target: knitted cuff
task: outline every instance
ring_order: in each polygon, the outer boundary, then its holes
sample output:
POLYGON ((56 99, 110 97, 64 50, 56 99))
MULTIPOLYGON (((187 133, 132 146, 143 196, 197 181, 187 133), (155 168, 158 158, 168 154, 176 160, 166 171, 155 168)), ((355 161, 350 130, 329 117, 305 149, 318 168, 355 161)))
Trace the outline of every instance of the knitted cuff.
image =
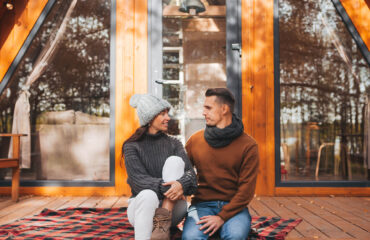
POLYGON ((162 195, 166 192, 168 191, 171 186, 164 186, 162 185, 164 182, 162 179, 159 186, 159 190, 162 195))

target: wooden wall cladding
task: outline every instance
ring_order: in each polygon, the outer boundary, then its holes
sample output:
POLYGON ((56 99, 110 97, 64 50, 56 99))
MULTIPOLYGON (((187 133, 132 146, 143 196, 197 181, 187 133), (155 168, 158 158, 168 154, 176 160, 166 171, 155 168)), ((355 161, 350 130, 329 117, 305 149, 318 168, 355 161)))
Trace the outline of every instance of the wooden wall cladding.
POLYGON ((246 132, 252 136, 258 142, 260 158, 260 165, 257 183, 256 194, 261 195, 273 195, 274 191, 275 164, 274 129, 274 91, 273 38, 273 0, 264 1, 244 0, 242 3, 242 83, 243 121, 245 125, 246 132))
MULTIPOLYGON (((115 124, 115 186, 111 187, 48 187, 20 187, 20 194, 83 196, 99 195, 103 196, 116 195, 130 195, 130 189, 126 182, 127 177, 123 162, 121 165, 121 151, 123 142, 134 132, 139 125, 135 110, 129 106, 129 100, 132 95, 136 93, 147 93, 147 5, 146 1, 141 1, 129 0, 129 1, 116 1, 116 33, 115 62, 111 63, 115 65, 115 124)), ((47 1, 33 1, 28 1, 23 11, 14 17, 17 24, 12 28, 9 35, 0 49, 1 57, 0 79, 2 79, 24 41, 44 7, 47 1)), ((0 193, 8 193, 11 189, 8 187, 0 188, 0 193)))
MULTIPOLYGON (((369 188, 305 188, 275 187, 275 175, 274 78, 273 11, 274 1, 242 0, 242 81, 243 121, 245 125, 246 132, 256 139, 259 144, 260 160, 260 167, 256 191, 256 195, 328 195, 332 194, 347 195, 369 195, 369 188)), ((129 106, 129 99, 134 93, 147 93, 147 22, 148 18, 147 1, 126 0, 128 1, 116 1, 115 93, 116 94, 115 103, 115 186, 111 187, 20 187, 21 194, 51 195, 82 195, 86 196, 95 195, 130 195, 130 189, 126 182, 127 176, 123 163, 121 166, 121 148, 123 143, 135 130, 139 125, 135 110, 129 106)), ((2 79, 48 0, 16 1, 21 7, 15 8, 14 13, 3 13, 0 24, 0 80, 2 79)), ((370 21, 369 6, 365 0, 340 0, 369 49, 369 27, 370 21)), ((0 193, 8 193, 11 188, 0 188, 0 193)))
POLYGON ((22 46, 28 35, 41 13, 45 6, 48 1, 46 0, 22 0, 18 1, 13 1, 14 7, 11 11, 7 10, 3 13, 0 19, 0 82, 1 82, 11 64, 22 46))
POLYGON ((343 6, 346 11, 352 22, 355 26, 359 34, 369 50, 370 48, 370 1, 368 0, 340 0, 343 6))
POLYGON ((141 1, 129 0, 127 1, 117 1, 116 22, 116 107, 115 105, 116 113, 115 139, 116 165, 115 177, 116 181, 115 186, 117 195, 130 195, 130 189, 126 182, 127 176, 124 166, 124 164, 120 164, 121 160, 122 143, 139 127, 138 120, 134 109, 129 104, 129 100, 132 95, 136 93, 147 93, 147 41, 148 37, 147 28, 147 21, 148 17, 147 8, 147 1, 141 1))

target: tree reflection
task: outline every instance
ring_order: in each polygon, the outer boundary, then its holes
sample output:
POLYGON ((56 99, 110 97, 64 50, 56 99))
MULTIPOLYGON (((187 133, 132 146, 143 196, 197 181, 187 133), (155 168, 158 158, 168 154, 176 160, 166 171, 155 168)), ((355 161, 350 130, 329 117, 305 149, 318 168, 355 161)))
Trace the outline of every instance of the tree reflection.
MULTIPOLYGON (((294 166, 289 172, 291 179, 312 179, 318 152, 319 146, 326 141, 334 143, 339 136, 341 146, 346 146, 340 150, 341 160, 341 176, 333 176, 333 166, 329 165, 327 172, 320 174, 324 180, 347 179, 348 167, 345 160, 349 156, 352 164, 352 170, 358 179, 363 179, 365 172, 363 166, 365 160, 363 156, 364 126, 364 109, 367 103, 366 97, 370 95, 369 67, 360 52, 334 7, 332 2, 328 0, 314 1, 306 1, 283 0, 279 2, 280 73, 281 129, 281 142, 289 145, 289 154, 294 166), (314 122, 318 128, 318 136, 314 137, 309 131, 309 127, 314 122), (302 172, 306 173, 308 177, 299 177, 302 172), (351 151, 348 156, 345 151, 351 151), (312 164, 307 164, 308 160, 312 164)), ((327 155, 331 162, 334 158, 334 149, 328 150, 327 155)))
MULTIPOLYGON (((74 110, 102 117, 110 117, 110 74, 109 70, 110 64, 109 60, 110 54, 110 1, 78 1, 61 41, 58 43, 56 53, 47 65, 46 69, 36 82, 28 89, 31 94, 29 101, 31 106, 30 117, 32 133, 36 132, 39 119, 42 113, 52 111, 74 110)), ((14 107, 17 97, 34 66, 36 60, 50 38, 53 38, 64 16, 71 1, 64 1, 58 0, 38 32, 9 82, 6 89, 0 94, 0 132, 11 132, 14 107)), ((3 156, 7 154, 7 144, 1 144, 0 152, 3 156)), ((1 138, 2 143, 6 140, 1 138)), ((36 146, 32 146, 34 151, 36 146)))

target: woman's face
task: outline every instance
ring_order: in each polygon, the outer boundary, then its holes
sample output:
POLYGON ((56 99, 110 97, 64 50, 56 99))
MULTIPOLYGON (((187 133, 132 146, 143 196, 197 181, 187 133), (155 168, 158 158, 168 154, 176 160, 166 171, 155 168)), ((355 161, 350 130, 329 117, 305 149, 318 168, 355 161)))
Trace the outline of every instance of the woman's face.
POLYGON ((149 127, 149 133, 155 134, 156 133, 159 131, 163 131, 164 132, 168 130, 168 123, 170 119, 169 114, 168 116, 168 111, 167 109, 161 112, 154 118, 149 127))

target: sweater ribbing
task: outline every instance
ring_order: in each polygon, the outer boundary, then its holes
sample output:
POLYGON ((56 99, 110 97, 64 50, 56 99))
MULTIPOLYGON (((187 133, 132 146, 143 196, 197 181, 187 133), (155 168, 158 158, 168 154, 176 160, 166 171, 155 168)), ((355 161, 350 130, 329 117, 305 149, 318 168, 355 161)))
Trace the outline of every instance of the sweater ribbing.
POLYGON ((171 156, 178 156, 182 158, 185 164, 185 169, 184 174, 178 181, 182 184, 184 195, 190 195, 195 193, 197 186, 195 173, 182 144, 179 140, 160 132, 154 135, 146 133, 140 141, 126 143, 123 149, 125 160, 126 169, 128 176, 127 182, 131 188, 132 195, 135 196, 141 191, 145 189, 153 190, 157 195, 159 199, 163 199, 163 195, 169 188, 169 186, 163 186, 162 169, 167 158, 171 156))

